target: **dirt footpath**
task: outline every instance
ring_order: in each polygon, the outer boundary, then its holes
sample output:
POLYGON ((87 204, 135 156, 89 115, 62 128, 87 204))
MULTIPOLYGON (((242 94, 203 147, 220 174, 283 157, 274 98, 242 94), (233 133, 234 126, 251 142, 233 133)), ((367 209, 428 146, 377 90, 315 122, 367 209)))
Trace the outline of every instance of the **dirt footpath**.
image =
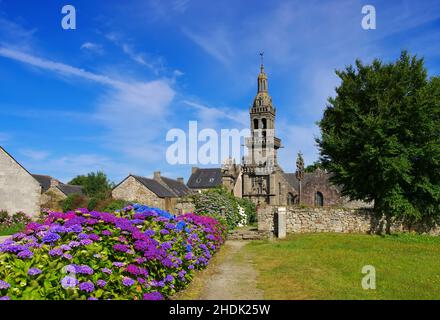
POLYGON ((205 300, 248 300, 263 299, 263 291, 258 289, 256 284, 257 273, 250 258, 240 252, 247 243, 246 241, 237 241, 231 240, 224 243, 228 248, 228 256, 225 257, 216 268, 217 272, 208 279, 203 288, 200 299, 205 300))

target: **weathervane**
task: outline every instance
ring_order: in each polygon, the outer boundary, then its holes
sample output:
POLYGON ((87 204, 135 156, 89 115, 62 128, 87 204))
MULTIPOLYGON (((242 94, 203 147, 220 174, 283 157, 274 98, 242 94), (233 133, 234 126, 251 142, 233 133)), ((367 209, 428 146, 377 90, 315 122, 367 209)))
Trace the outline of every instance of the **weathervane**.
POLYGON ((264 51, 263 51, 259 53, 261 58, 261 70, 263 70, 264 66, 264 51))

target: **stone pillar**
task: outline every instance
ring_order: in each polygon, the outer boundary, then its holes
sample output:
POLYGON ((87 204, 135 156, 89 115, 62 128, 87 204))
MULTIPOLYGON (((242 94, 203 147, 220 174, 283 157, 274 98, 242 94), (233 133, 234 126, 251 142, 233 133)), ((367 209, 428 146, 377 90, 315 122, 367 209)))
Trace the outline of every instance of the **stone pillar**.
POLYGON ((278 219, 278 225, 277 234, 279 239, 283 239, 286 238, 287 225, 286 216, 286 207, 279 207, 277 211, 278 219))

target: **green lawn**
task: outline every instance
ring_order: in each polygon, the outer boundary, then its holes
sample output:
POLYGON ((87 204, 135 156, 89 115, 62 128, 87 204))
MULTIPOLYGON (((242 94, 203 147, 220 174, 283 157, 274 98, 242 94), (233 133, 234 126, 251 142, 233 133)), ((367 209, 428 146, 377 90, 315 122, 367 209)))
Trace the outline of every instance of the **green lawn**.
POLYGON ((404 234, 383 237, 379 236, 344 234, 305 234, 290 236, 285 240, 251 242, 245 248, 246 253, 251 254, 259 274, 257 281, 259 287, 265 291, 265 299, 440 299, 440 237, 435 237, 404 234), (376 290, 362 290, 361 281, 363 276, 361 272, 363 265, 373 265, 376 269, 376 290))

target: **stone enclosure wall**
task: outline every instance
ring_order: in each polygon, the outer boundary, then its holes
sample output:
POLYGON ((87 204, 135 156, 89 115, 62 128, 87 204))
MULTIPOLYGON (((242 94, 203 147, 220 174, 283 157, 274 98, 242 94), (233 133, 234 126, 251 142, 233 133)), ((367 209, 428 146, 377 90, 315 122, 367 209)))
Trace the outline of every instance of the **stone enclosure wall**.
POLYGON ((423 221, 416 223, 395 219, 390 221, 382 217, 376 215, 371 208, 359 209, 354 209, 323 207, 281 207, 267 206, 258 209, 258 230, 264 232, 278 234, 278 210, 285 210, 285 222, 281 223, 286 233, 307 233, 326 232, 349 233, 382 233, 388 230, 391 232, 413 232, 424 233, 434 235, 440 235, 440 221, 423 221))

